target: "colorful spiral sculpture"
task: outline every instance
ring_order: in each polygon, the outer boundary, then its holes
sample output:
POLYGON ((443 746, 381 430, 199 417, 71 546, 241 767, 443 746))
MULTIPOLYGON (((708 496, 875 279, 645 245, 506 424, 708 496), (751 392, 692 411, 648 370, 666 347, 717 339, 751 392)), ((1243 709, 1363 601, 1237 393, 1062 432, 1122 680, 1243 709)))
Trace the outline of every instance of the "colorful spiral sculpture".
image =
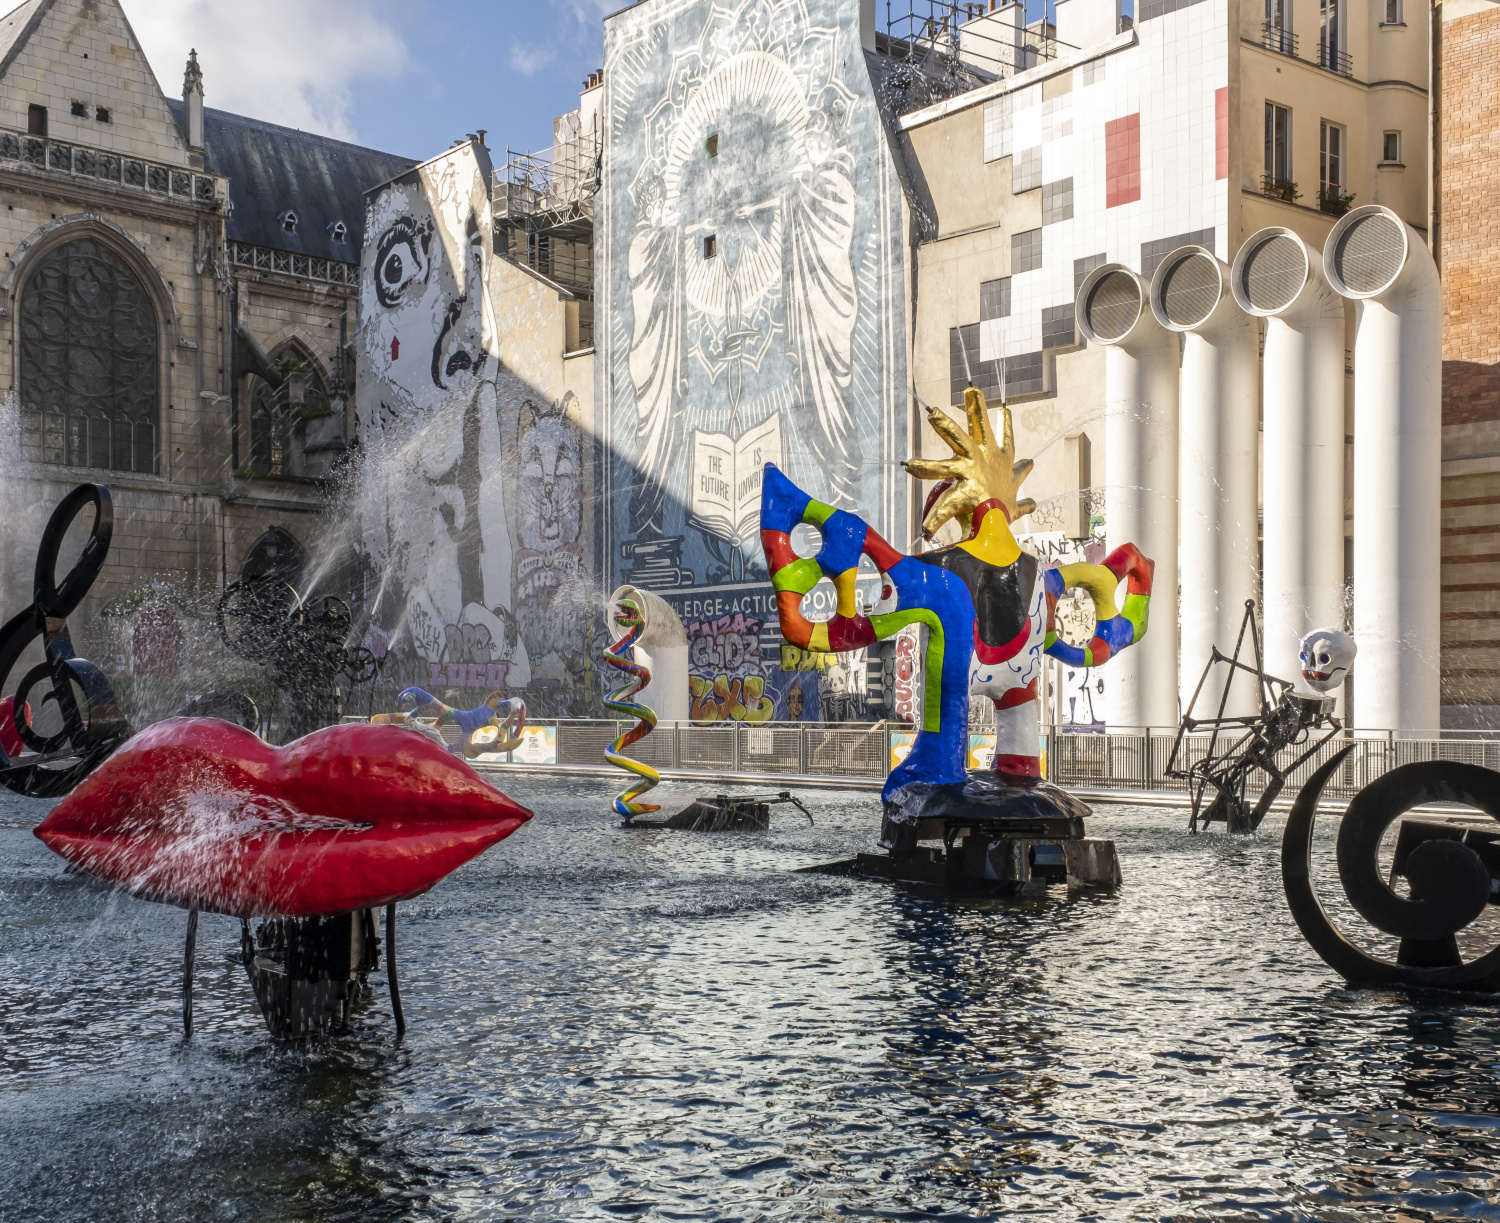
POLYGON ((652 709, 631 699, 650 683, 651 675, 648 669, 629 660, 628 654, 645 630, 645 619, 634 600, 625 599, 619 602, 614 622, 626 631, 623 638, 603 650, 604 661, 626 673, 626 682, 605 696, 603 703, 611 711, 638 719, 635 725, 617 738, 605 752, 605 758, 611 764, 636 775, 637 780, 613 800, 614 810, 625 820, 658 810, 660 805, 636 801, 639 797, 660 783, 660 775, 654 768, 623 754, 626 748, 641 740, 655 728, 658 719, 652 709))

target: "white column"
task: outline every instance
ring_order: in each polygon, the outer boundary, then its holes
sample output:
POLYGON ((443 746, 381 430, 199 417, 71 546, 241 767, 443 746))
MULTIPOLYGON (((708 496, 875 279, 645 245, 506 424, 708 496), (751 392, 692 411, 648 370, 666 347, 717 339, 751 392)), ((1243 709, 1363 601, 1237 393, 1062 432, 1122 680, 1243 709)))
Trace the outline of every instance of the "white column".
POLYGON ((1441 290, 1435 265, 1421 237, 1388 208, 1368 206, 1351 211, 1335 226, 1325 245, 1324 273, 1336 291, 1356 301, 1354 420, 1354 635, 1360 651, 1354 677, 1354 723, 1357 729, 1404 731, 1416 737, 1436 730, 1440 722, 1439 647, 1440 619, 1441 351, 1441 290))
POLYGON ((1344 629, 1344 300, 1326 283, 1320 255, 1289 229, 1273 227, 1258 232, 1245 241, 1233 265, 1230 288, 1243 311, 1266 319, 1262 375, 1263 431, 1263 618, 1266 671, 1288 681, 1298 681, 1300 637, 1315 628, 1344 629))
POLYGON ((1108 264, 1093 271, 1080 287, 1075 311, 1085 338, 1106 347, 1106 529, 1109 548, 1133 542, 1155 565, 1147 634, 1143 641, 1109 660, 1105 681, 1105 717, 1110 729, 1177 724, 1178 384, 1178 336, 1162 328, 1148 308, 1148 287, 1124 265, 1108 264))
MULTIPOLYGON (((1179 471, 1181 630, 1179 689, 1185 712, 1216 644, 1225 655, 1233 652, 1248 601, 1258 597, 1257 567, 1258 338, 1255 322, 1239 310, 1228 291, 1229 269, 1204 247, 1183 247, 1167 256, 1152 279, 1151 304, 1159 323, 1184 335, 1179 390, 1179 471)), ((1249 713, 1258 708, 1254 682, 1241 675, 1233 684, 1226 713, 1249 713)), ((1195 717, 1215 716, 1228 668, 1221 667, 1199 694, 1195 717)), ((1255 662, 1247 642, 1243 661, 1255 662)))

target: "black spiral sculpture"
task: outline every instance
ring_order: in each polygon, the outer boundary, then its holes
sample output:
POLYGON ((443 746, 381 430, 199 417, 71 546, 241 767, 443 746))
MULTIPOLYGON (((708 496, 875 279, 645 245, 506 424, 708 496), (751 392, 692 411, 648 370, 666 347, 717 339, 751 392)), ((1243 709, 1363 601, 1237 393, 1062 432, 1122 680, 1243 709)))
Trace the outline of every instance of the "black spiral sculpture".
POLYGON ((1319 955, 1349 983, 1360 986, 1404 986, 1480 992, 1500 992, 1500 945, 1465 963, 1455 937, 1490 905, 1500 903, 1500 831, 1429 820, 1405 821, 1398 837, 1392 874, 1406 878, 1411 896, 1400 896, 1381 875, 1377 857, 1382 837, 1391 824, 1420 803, 1459 802, 1500 821, 1500 773, 1474 765, 1444 761, 1419 762, 1398 767, 1361 789, 1349 804, 1339 827, 1336 858, 1340 881, 1351 905, 1374 927, 1401 939, 1395 964, 1361 950, 1332 924, 1315 894, 1310 873, 1310 853, 1317 802, 1329 778, 1354 748, 1343 749, 1314 773, 1302 789, 1289 816, 1282 841, 1282 874, 1288 905, 1302 933, 1319 955))
POLYGON ((76 656, 66 618, 76 610, 98 576, 110 549, 113 521, 109 489, 96 483, 76 487, 54 510, 42 534, 35 567, 32 604, 0 627, 0 687, 30 644, 41 638, 45 658, 21 678, 14 694, 14 729, 28 751, 13 761, 0 748, 0 784, 32 797, 56 797, 67 792, 132 733, 118 708, 116 696, 104 673, 94 664, 76 656), (89 536, 73 568, 59 582, 55 571, 67 529, 91 506, 95 510, 89 536), (60 729, 49 735, 39 734, 34 725, 48 705, 55 706, 60 729))

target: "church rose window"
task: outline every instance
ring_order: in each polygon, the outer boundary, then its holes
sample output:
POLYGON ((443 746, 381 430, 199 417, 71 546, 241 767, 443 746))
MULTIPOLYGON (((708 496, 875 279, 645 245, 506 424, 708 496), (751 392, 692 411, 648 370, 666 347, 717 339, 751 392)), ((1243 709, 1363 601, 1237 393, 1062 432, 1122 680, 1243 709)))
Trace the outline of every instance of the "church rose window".
POLYGON ((158 473, 159 341, 156 311, 139 279, 114 251, 91 239, 79 239, 46 252, 28 278, 20 296, 20 393, 23 455, 31 461, 152 474, 158 473))

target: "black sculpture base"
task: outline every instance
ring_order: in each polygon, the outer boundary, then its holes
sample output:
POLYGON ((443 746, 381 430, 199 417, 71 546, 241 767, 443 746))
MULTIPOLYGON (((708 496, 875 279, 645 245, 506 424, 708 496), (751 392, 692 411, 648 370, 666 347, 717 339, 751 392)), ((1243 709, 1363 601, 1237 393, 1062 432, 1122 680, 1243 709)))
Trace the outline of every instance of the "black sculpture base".
POLYGON ((1084 802, 1047 781, 1012 778, 989 770, 971 770, 967 782, 942 785, 916 782, 902 789, 886 804, 882 832, 886 854, 861 854, 851 859, 808 869, 820 873, 871 878, 929 886, 954 895, 1003 896, 1043 894, 1052 883, 1074 888, 1116 888, 1122 880, 1112 841, 1086 837, 1084 819, 1092 812, 1084 802))
POLYGON ((798 800, 787 791, 775 796, 733 797, 722 794, 698 799, 674 815, 654 812, 634 817, 624 822, 623 827, 639 829, 665 829, 706 832, 735 831, 769 831, 772 806, 787 803, 797 807, 812 821, 811 816, 798 800))
POLYGON ((304 919, 281 919, 261 923, 252 942, 247 927, 242 936, 242 957, 258 1003, 272 1036, 280 1039, 313 1037, 346 1027, 355 1003, 367 994, 366 977, 379 966, 379 941, 372 912, 367 911, 304 919))

